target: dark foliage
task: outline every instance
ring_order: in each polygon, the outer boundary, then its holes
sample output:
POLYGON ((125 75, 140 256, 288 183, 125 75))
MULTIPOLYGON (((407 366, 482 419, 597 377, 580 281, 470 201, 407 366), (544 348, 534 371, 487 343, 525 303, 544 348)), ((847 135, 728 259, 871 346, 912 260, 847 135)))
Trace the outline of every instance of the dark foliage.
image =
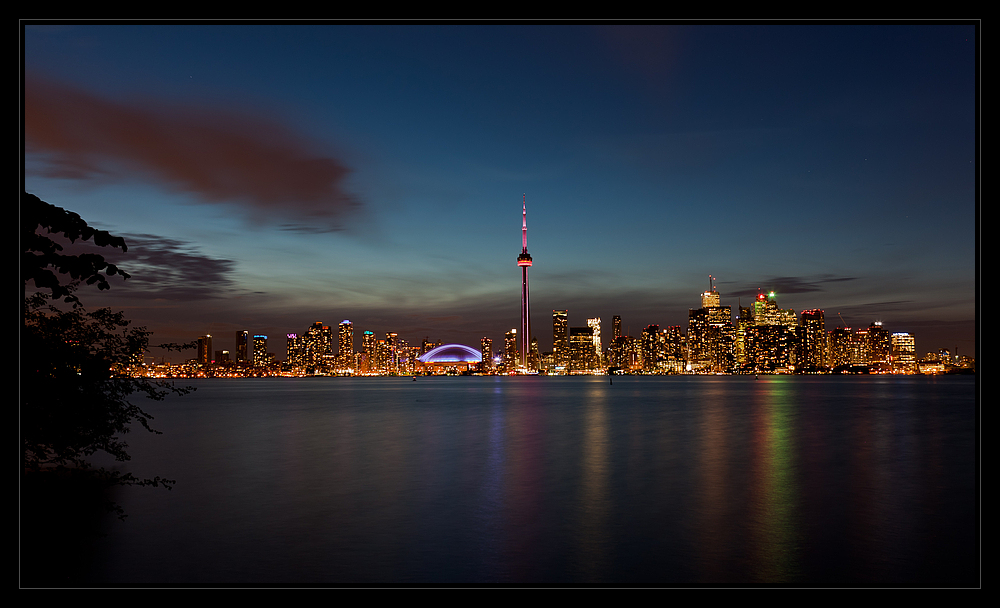
MULTIPOLYGON (((25 471, 37 471, 48 465, 86 467, 88 457, 101 450, 119 461, 128 461, 127 444, 122 437, 134 422, 155 433, 149 425, 152 416, 129 400, 137 395, 160 401, 170 393, 184 394, 190 390, 164 382, 131 377, 124 372, 147 350, 150 333, 143 328, 130 328, 122 313, 104 309, 88 312, 78 305, 69 310, 60 310, 50 304, 48 295, 36 294, 25 301, 21 356, 22 385, 21 400, 21 428, 25 471)), ((127 474, 117 476, 117 482, 156 485, 171 483, 159 478, 140 480, 127 474)))
POLYGON ((72 242, 93 240, 94 244, 101 247, 112 247, 127 251, 125 239, 91 227, 77 214, 42 201, 34 194, 22 193, 20 214, 20 237, 22 248, 21 270, 24 286, 32 281, 38 290, 47 290, 54 298, 64 298, 68 303, 77 301, 70 288, 60 282, 57 272, 70 276, 73 281, 82 281, 89 285, 97 284, 98 288, 104 290, 111 289, 106 276, 120 275, 126 279, 130 276, 105 260, 103 256, 96 254, 67 255, 62 253, 64 247, 39 232, 42 228, 50 234, 61 234, 72 242))
MULTIPOLYGON (((184 394, 194 389, 178 387, 169 382, 133 377, 127 373, 129 366, 140 361, 149 346, 150 333, 144 328, 133 328, 122 313, 104 309, 87 312, 74 293, 81 282, 108 289, 107 275, 129 276, 97 254, 66 255, 61 246, 39 232, 43 229, 71 240, 93 238, 95 244, 128 250, 124 239, 90 227, 78 215, 42 201, 25 192, 21 209, 22 272, 24 296, 21 341, 21 435, 24 474, 50 474, 61 477, 84 474, 104 485, 150 485, 170 488, 174 481, 159 478, 139 479, 128 473, 91 468, 88 458, 103 451, 122 463, 130 459, 124 437, 135 423, 156 434, 149 424, 153 416, 129 400, 139 396, 161 401, 169 394, 184 394), (38 292, 27 294, 27 286, 32 280, 38 292), (66 310, 56 306, 61 299, 66 310), (63 284, 66 274, 73 280, 63 284)), ((173 346, 190 349, 193 344, 173 346)), ((113 505, 122 517, 121 508, 113 505)), ((38 484, 26 482, 28 488, 38 484)))

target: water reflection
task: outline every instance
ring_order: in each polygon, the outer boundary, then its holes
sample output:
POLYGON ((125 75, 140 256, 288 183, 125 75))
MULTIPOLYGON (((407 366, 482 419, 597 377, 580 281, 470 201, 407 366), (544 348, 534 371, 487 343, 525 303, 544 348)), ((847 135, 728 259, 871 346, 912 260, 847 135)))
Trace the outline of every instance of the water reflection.
POLYGON ((162 435, 130 435, 137 475, 163 474, 179 481, 169 494, 130 489, 122 493, 128 524, 110 524, 93 557, 95 583, 351 583, 479 582, 669 584, 673 583, 952 584, 976 580, 975 394, 971 383, 831 378, 621 378, 610 385, 598 378, 444 378, 415 383, 399 379, 338 378, 291 381, 204 381, 192 398, 169 400, 155 412, 162 435))

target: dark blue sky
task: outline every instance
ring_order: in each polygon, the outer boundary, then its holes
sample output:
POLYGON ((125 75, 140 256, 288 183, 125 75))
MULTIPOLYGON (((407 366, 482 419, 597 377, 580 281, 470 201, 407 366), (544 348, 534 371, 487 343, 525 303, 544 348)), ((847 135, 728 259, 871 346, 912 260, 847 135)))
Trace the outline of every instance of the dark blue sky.
POLYGON ((188 340, 211 332, 218 348, 231 348, 235 329, 270 334, 281 357, 284 334, 349 318, 360 331, 397 332, 413 345, 425 337, 476 345, 482 335, 498 340, 518 323, 521 199, 527 198, 533 325, 544 351, 551 347, 551 309, 568 309, 573 327, 599 315, 607 328, 616 313, 634 336, 647 324, 684 325, 713 274, 724 305, 747 304, 759 288, 776 291, 781 308, 824 308, 828 327, 882 322, 889 330, 915 333, 919 353, 948 346, 970 355, 975 347, 976 290, 977 46, 974 24, 880 25, 445 25, 29 25, 24 27, 25 189, 127 239, 131 248, 120 264, 134 276, 105 293, 82 296, 87 306, 114 305, 154 331, 154 342, 188 340))

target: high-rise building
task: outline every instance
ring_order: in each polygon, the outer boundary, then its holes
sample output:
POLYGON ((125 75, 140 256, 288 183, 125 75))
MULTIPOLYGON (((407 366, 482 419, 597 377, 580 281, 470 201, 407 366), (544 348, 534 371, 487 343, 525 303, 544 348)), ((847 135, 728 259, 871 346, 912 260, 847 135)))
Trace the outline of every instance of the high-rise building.
POLYGON ((601 318, 592 318, 587 321, 588 325, 593 331, 593 343, 596 356, 598 362, 597 367, 601 367, 602 350, 601 333, 601 318))
POLYGON ((304 362, 306 366, 315 370, 322 370, 328 367, 333 356, 333 337, 331 328, 317 321, 302 336, 304 352, 304 362))
POLYGON ((340 323, 338 334, 338 368, 343 372, 353 371, 355 364, 353 336, 353 326, 351 322, 346 319, 340 323))
POLYGON ((569 371, 573 373, 591 373, 598 370, 599 366, 593 343, 593 327, 570 327, 569 332, 569 371))
POLYGON ((890 362, 890 356, 892 351, 891 338, 890 333, 882 325, 882 321, 875 321, 868 327, 868 335, 869 345, 868 349, 870 365, 878 365, 887 366, 890 362))
POLYGON ((653 372, 657 370, 657 364, 661 354, 659 329, 659 325, 654 324, 646 327, 641 334, 639 347, 642 370, 646 372, 653 372))
POLYGON ((517 258, 518 264, 522 271, 520 345, 519 366, 526 369, 528 365, 531 333, 530 328, 530 314, 528 284, 528 268, 532 266, 532 259, 527 250, 526 203, 523 196, 522 221, 522 251, 517 258))
POLYGON ((198 352, 197 357, 199 365, 208 365, 213 362, 212 335, 205 335, 198 338, 197 344, 198 352))
POLYGON ((268 337, 265 335, 253 335, 253 363, 254 367, 267 367, 268 363, 269 363, 267 353, 267 343, 268 337))
POLYGON ((824 310, 819 309, 803 310, 800 317, 800 334, 798 368, 815 369, 825 368, 827 364, 827 334, 825 328, 824 310))
POLYGON ((305 351, 303 338, 294 333, 286 333, 286 363, 293 369, 301 371, 305 366, 305 351))
POLYGON ((236 332, 236 344, 235 348, 236 356, 236 361, 239 363, 244 363, 249 361, 249 332, 245 330, 236 332))
POLYGON ((913 336, 907 332, 896 332, 891 334, 891 350, 892 368, 895 373, 912 373, 916 371, 916 355, 915 340, 913 336))
POLYGON ((481 371, 484 373, 493 373, 492 348, 492 339, 484 336, 481 340, 481 371))
POLYGON ((567 369, 569 359, 568 326, 568 310, 553 310, 553 358, 557 370, 562 369, 567 369))
POLYGON ((377 344, 377 340, 374 332, 367 330, 363 332, 362 345, 362 361, 360 366, 362 373, 370 374, 376 372, 377 344))
POLYGON ((505 334, 503 361, 504 373, 510 373, 516 370, 518 363, 517 332, 517 328, 513 328, 505 334))

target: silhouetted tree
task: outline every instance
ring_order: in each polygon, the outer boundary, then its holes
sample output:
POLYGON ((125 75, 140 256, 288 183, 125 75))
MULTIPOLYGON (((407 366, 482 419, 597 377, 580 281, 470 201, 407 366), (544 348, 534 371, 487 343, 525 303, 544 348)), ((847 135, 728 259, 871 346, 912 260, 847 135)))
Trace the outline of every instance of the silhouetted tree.
POLYGON ((87 312, 74 293, 81 282, 108 289, 108 276, 130 277, 98 254, 70 255, 40 231, 61 235, 72 241, 93 239, 96 245, 128 250, 124 239, 90 227, 78 215, 42 201, 28 192, 22 197, 21 218, 23 317, 21 340, 21 431, 24 474, 57 471, 90 471, 109 484, 169 486, 174 482, 160 478, 140 479, 129 473, 92 468, 87 459, 102 450, 120 462, 130 459, 123 437, 134 423, 155 434, 149 423, 153 416, 130 401, 137 395, 159 400, 172 393, 184 394, 194 389, 177 387, 168 382, 133 377, 126 372, 148 350, 150 333, 144 328, 133 328, 122 313, 104 309, 87 312), (28 294, 28 282, 33 282, 37 291, 28 294), (55 306, 60 300, 69 305, 68 310, 55 306), (68 284, 62 283, 66 274, 72 279, 68 284))
POLYGON ((100 254, 86 254, 70 255, 61 253, 64 247, 40 233, 38 229, 44 229, 50 234, 61 234, 73 243, 78 239, 85 241, 92 239, 96 246, 117 248, 126 253, 127 247, 124 238, 112 236, 108 232, 92 228, 77 214, 47 203, 30 193, 23 193, 20 212, 22 256, 21 269, 24 287, 31 280, 39 290, 48 290, 54 298, 64 298, 66 302, 78 302, 70 286, 62 284, 56 272, 67 275, 74 281, 82 281, 89 285, 96 284, 103 291, 111 288, 105 276, 121 275, 125 280, 131 276, 107 262, 100 254))

